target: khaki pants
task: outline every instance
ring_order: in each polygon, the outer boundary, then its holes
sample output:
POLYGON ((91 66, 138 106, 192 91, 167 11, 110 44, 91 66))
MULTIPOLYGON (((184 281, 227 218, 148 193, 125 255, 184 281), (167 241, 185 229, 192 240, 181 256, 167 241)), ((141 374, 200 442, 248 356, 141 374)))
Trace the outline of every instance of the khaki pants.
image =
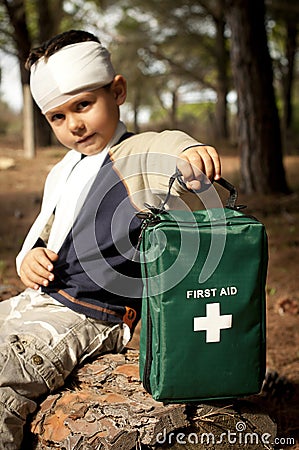
POLYGON ((51 392, 63 385, 66 378, 76 366, 90 356, 94 356, 107 351, 120 351, 129 339, 129 331, 127 326, 123 324, 115 324, 99 321, 74 312, 47 295, 27 288, 23 293, 0 303, 0 450, 16 450, 20 449, 23 437, 23 427, 29 414, 34 412, 37 407, 37 399, 41 396, 51 392))

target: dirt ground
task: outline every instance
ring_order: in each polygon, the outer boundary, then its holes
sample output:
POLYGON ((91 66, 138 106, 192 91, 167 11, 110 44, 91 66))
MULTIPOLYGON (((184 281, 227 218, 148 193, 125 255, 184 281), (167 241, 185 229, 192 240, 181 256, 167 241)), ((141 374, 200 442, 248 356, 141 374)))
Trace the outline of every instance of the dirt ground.
MULTIPOLYGON (((267 367, 276 372, 283 377, 277 385, 276 398, 271 397, 267 398, 263 397, 259 400, 267 409, 278 425, 278 435, 280 442, 275 448, 286 448, 299 449, 299 279, 298 275, 299 255, 299 157, 291 156, 285 159, 288 181, 293 193, 287 196, 256 196, 246 197, 239 194, 239 203, 248 205, 247 212, 253 214, 266 225, 269 241, 269 253, 270 257, 267 284, 267 367), (290 446, 291 439, 295 443, 290 446)), ((4 299, 23 288, 15 272, 14 258, 20 247, 23 239, 39 209, 45 177, 49 170, 63 155, 65 151, 59 148, 41 149, 34 160, 24 160, 21 150, 0 144, 0 299, 4 299)), ((237 157, 223 156, 223 176, 238 186, 238 173, 239 161, 237 157)))

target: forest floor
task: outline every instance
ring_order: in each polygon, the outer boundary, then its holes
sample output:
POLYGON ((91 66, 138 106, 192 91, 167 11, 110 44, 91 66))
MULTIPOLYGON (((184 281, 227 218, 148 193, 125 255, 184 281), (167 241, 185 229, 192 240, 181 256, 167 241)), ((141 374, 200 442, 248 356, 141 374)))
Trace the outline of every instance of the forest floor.
MULTIPOLYGON (((294 392, 287 392, 281 384, 278 387, 277 399, 265 399, 264 403, 278 425, 278 435, 282 441, 276 448, 286 448, 299 449, 299 278, 298 274, 299 256, 299 156, 290 156, 285 158, 285 165, 289 184, 293 194, 277 196, 245 196, 240 193, 238 203, 247 205, 247 212, 254 215, 266 225, 269 241, 269 265, 267 283, 267 366, 289 382, 294 392), (297 443, 290 446, 286 445, 290 437, 297 443)), ((0 299, 4 299, 24 288, 16 274, 14 259, 29 228, 39 210, 43 186, 46 175, 52 166, 63 156, 64 152, 61 148, 39 149, 36 158, 32 160, 23 159, 22 150, 8 145, 0 144, 0 299)), ((222 159, 223 163, 223 176, 238 186, 239 157, 223 155, 222 159)))

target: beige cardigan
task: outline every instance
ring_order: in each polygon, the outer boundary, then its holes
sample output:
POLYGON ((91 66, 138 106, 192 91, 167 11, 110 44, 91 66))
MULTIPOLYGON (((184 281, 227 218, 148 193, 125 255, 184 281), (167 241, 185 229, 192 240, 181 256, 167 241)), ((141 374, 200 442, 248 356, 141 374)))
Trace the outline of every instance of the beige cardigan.
MULTIPOLYGON (((135 135, 114 146, 110 150, 110 157, 114 164, 114 169, 123 181, 131 201, 138 210, 145 210, 144 202, 157 207, 161 202, 167 193, 169 179, 176 169, 177 156, 188 148, 198 145, 197 141, 183 132, 179 131, 164 131, 160 133, 154 132, 147 132, 135 135)), ((17 271, 19 272, 22 261, 27 252, 34 246, 38 238, 42 236, 50 221, 59 198, 61 190, 74 166, 81 159, 81 154, 74 150, 70 150, 59 163, 52 168, 46 180, 42 204, 40 213, 33 224, 16 259, 17 271)), ((183 210, 186 205, 193 210, 201 207, 197 196, 189 192, 176 181, 172 191, 172 203, 168 206, 183 210)))

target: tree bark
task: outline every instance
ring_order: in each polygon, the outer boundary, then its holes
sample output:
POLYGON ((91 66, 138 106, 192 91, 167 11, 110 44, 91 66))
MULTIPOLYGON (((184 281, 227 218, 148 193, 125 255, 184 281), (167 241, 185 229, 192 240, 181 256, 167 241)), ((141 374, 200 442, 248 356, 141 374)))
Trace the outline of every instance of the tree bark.
MULTIPOLYGON (((25 67, 25 63, 32 47, 32 41, 28 27, 28 18, 26 14, 25 0, 3 0, 11 25, 14 31, 14 38, 19 62, 23 92, 27 92, 27 87, 29 84, 29 73, 25 67)), ((24 128, 23 140, 24 142, 24 152, 27 157, 34 157, 35 153, 32 148, 33 143, 40 146, 48 146, 52 144, 52 133, 44 117, 40 112, 39 108, 33 102, 32 105, 34 112, 30 111, 27 104, 29 98, 24 98, 24 128), (35 127, 29 124, 30 119, 34 119, 35 127), (31 131, 35 135, 28 136, 31 131)), ((44 0, 36 2, 38 21, 38 35, 37 39, 40 43, 48 39, 57 33, 63 16, 63 0, 58 0, 54 1, 44 0)))
MULTIPOLYGON (((36 2, 38 18, 38 40, 40 44, 44 42, 59 33, 59 26, 63 17, 63 0, 44 0, 36 2)), ((34 105, 35 134, 36 138, 36 145, 44 147, 52 145, 52 131, 37 105, 34 105)))
POLYGON ((33 105, 29 97, 29 73, 25 68, 25 63, 31 47, 31 41, 27 25, 25 5, 24 0, 12 0, 14 1, 3 0, 12 26, 14 30, 14 36, 18 57, 21 76, 21 81, 23 89, 23 99, 24 103, 23 118, 23 131, 24 153, 27 158, 32 158, 35 156, 34 137, 34 131, 33 124, 29 121, 33 119, 32 109, 33 105))
POLYGON ((53 134, 49 125, 43 114, 41 112, 38 106, 34 103, 34 108, 35 138, 36 145, 40 147, 47 147, 52 145, 52 138, 53 134))
POLYGON ((234 81, 238 97, 238 121, 239 143, 241 154, 241 168, 242 184, 241 189, 246 193, 289 193, 282 158, 282 145, 279 118, 274 94, 272 65, 267 45, 267 39, 264 21, 265 13, 264 0, 227 0, 227 8, 226 17, 231 30, 231 58, 234 81))
POLYGON ((228 53, 226 48, 225 25, 224 11, 225 9, 225 0, 220 0, 217 14, 213 14, 216 30, 216 40, 215 45, 216 49, 217 81, 216 92, 217 90, 216 116, 217 134, 219 139, 228 139, 229 135, 227 112, 227 96, 229 87, 228 74, 228 53))
POLYGON ((285 132, 291 127, 292 121, 293 110, 291 101, 292 97, 292 91, 294 75, 295 61, 296 52, 297 46, 297 20, 288 17, 286 20, 286 29, 287 33, 286 40, 286 58, 288 63, 286 72, 283 78, 284 109, 284 130, 285 132))
POLYGON ((171 107, 169 112, 170 120, 170 125, 172 129, 176 129, 178 125, 177 117, 178 103, 178 96, 177 89, 175 89, 171 91, 171 107))
POLYGON ((33 107, 33 103, 29 85, 23 85, 23 130, 24 150, 25 158, 29 159, 33 159, 35 156, 34 128, 33 107))
POLYGON ((134 101, 133 105, 134 111, 134 132, 139 134, 140 130, 138 117, 141 100, 141 94, 138 86, 135 86, 134 93, 134 101))
MULTIPOLYGON (((165 404, 153 400, 151 396, 145 392, 139 379, 138 358, 138 351, 128 350, 122 354, 106 354, 74 371, 66 387, 47 397, 42 403, 31 424, 31 431, 27 435, 23 446, 28 450, 53 450, 59 448, 78 450, 100 449, 114 450, 152 449, 161 448, 211 450, 216 448, 218 442, 220 450, 230 450, 233 444, 227 439, 222 439, 225 433, 231 433, 231 437, 237 436, 238 424, 246 427, 247 438, 254 430, 254 436, 259 440, 250 442, 250 450, 259 450, 264 447, 260 436, 271 436, 270 442, 276 437, 276 425, 259 405, 249 401, 228 401, 204 404, 199 402, 192 404, 165 404)), ((265 447, 270 450, 274 447, 270 444, 265 447)))

